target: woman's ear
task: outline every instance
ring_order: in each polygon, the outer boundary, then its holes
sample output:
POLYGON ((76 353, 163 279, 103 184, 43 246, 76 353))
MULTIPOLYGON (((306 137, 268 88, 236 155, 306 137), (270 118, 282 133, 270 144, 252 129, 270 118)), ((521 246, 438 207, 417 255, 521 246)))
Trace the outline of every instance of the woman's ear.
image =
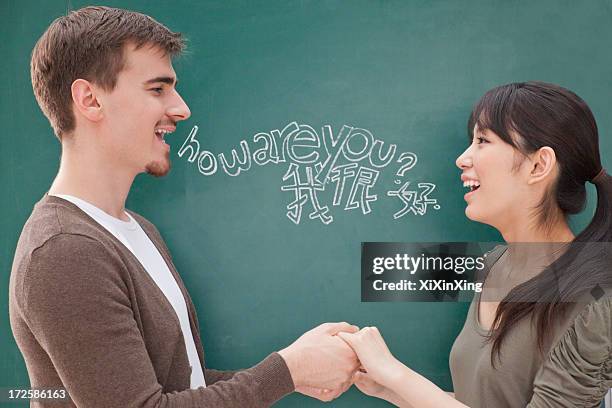
POLYGON ((556 155, 553 149, 547 146, 544 146, 534 153, 533 152, 530 162, 530 171, 528 177, 528 184, 531 185, 535 184, 547 179, 550 175, 554 174, 554 170, 557 164, 556 155))

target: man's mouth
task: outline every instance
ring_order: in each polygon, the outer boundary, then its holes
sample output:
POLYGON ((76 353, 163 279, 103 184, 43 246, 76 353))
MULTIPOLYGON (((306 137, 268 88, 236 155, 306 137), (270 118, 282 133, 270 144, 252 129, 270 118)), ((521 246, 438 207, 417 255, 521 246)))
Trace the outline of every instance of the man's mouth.
POLYGON ((156 128, 154 132, 156 136, 162 143, 166 143, 165 140, 165 136, 168 134, 172 133, 174 130, 175 129, 163 128, 156 128))

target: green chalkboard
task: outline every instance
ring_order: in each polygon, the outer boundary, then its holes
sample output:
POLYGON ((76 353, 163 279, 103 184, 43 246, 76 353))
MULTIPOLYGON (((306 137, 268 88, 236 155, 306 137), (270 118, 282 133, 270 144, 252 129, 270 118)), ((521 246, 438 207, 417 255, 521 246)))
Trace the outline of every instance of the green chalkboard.
MULTIPOLYGON (((360 247, 362 241, 499 241, 496 230, 469 221, 464 215, 463 189, 454 160, 467 147, 466 122, 473 103, 489 88, 507 82, 536 79, 560 84, 577 92, 589 103, 599 123, 603 166, 610 168, 612 117, 608 106, 612 91, 612 54, 610 50, 612 6, 609 1, 322 1, 106 1, 105 4, 147 13, 189 38, 189 52, 175 62, 180 91, 193 113, 169 139, 174 169, 165 179, 138 176, 128 199, 128 207, 154 222, 164 237, 196 305, 210 367, 232 369, 250 366, 323 321, 348 321, 358 325, 378 325, 396 356, 443 388, 453 389, 448 367, 448 352, 463 323, 468 303, 360 303, 360 247), (317 175, 329 170, 332 178, 322 187, 317 175), (402 202, 401 188, 414 192, 411 202, 402 202)), ((48 188, 58 168, 60 148, 33 97, 29 76, 29 56, 35 42, 54 18, 87 4, 81 1, 0 1, 1 100, 0 175, 3 188, 0 246, 0 387, 28 386, 24 361, 11 336, 7 300, 10 266, 19 233, 32 208, 48 188)), ((341 407, 386 405, 353 389, 330 405, 341 407)), ((277 406, 317 406, 318 402, 293 394, 277 406)), ((593 212, 593 189, 589 186, 589 206, 572 224, 582 229, 593 212)))

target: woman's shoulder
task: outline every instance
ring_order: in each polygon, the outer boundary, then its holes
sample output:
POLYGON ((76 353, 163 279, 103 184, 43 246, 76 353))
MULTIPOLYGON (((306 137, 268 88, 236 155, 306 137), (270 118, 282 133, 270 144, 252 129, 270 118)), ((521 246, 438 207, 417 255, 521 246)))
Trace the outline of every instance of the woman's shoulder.
POLYGON ((495 263, 501 256, 506 250, 508 246, 507 244, 498 244, 492 249, 486 252, 483 256, 485 258, 485 262, 488 263, 495 263))
POLYGON ((478 272, 476 278, 478 282, 483 282, 486 278, 490 270, 493 266, 500 258, 507 249, 507 245, 499 244, 494 247, 494 248, 483 254, 484 262, 484 268, 478 272))
POLYGON ((546 402, 557 401, 563 406, 596 406, 602 399, 612 384, 612 291, 603 289, 591 295, 591 301, 576 306, 568 325, 559 338, 549 351, 534 381, 534 393, 529 408, 549 406, 546 402))

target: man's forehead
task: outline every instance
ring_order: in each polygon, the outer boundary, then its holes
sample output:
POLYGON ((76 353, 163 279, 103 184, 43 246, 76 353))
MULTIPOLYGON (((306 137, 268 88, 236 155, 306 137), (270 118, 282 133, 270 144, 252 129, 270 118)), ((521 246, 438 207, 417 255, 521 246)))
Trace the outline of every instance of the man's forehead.
POLYGON ((124 51, 124 64, 123 71, 131 76, 135 76, 142 79, 143 82, 153 78, 175 78, 176 74, 172 66, 171 60, 170 56, 157 46, 151 45, 144 45, 138 48, 132 44, 126 44, 124 51))

